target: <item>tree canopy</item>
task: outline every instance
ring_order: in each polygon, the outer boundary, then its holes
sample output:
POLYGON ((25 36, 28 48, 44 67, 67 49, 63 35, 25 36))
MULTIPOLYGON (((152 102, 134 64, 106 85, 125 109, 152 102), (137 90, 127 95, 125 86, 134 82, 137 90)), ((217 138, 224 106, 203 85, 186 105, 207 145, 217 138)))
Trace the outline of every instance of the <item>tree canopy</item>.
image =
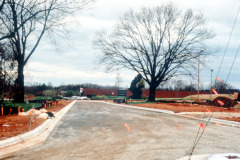
POLYGON ((30 58, 35 51, 46 32, 54 41, 58 37, 64 38, 67 34, 67 19, 72 15, 78 11, 86 7, 92 0, 4 0, 0 7, 1 11, 0 16, 0 41, 6 40, 10 41, 14 56, 14 58, 18 64, 18 76, 15 83, 16 93, 14 98, 15 102, 24 102, 24 67, 28 62, 30 58))
POLYGON ((198 55, 205 55, 207 54, 204 42, 214 37, 213 33, 207 26, 206 20, 202 14, 196 13, 193 10, 189 9, 184 12, 180 11, 177 7, 172 4, 169 4, 151 8, 143 8, 138 12, 131 10, 122 16, 112 31, 108 32, 103 31, 96 34, 96 40, 94 41, 97 46, 102 52, 99 59, 99 63, 106 66, 107 70, 125 68, 132 70, 142 75, 145 82, 148 83, 150 92, 149 101, 155 101, 155 91, 159 84, 181 74, 191 74, 192 70, 196 68, 196 63, 198 55), (203 52, 198 52, 203 49, 205 49, 203 52))
POLYGON ((129 89, 132 93, 133 95, 130 97, 136 99, 141 99, 142 97, 142 90, 144 87, 144 81, 141 75, 142 74, 138 74, 132 81, 129 89))

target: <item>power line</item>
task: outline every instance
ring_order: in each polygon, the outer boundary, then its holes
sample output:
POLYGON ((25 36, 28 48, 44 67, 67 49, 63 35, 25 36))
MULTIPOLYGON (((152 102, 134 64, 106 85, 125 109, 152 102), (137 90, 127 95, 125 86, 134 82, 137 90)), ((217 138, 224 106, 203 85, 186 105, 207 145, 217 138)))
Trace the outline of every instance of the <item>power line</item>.
POLYGON ((222 58, 217 74, 216 78, 217 77, 218 77, 222 64, 227 50, 229 45, 230 40, 232 36, 233 31, 236 24, 237 19, 239 14, 240 8, 240 6, 239 6, 236 17, 235 16, 235 20, 231 31, 226 47, 222 58))
MULTIPOLYGON (((228 40, 227 45, 225 49, 224 54, 221 61, 217 74, 216 78, 217 77, 218 77, 223 61, 228 47, 230 42, 230 40, 232 36, 233 31, 236 24, 236 20, 237 21, 240 9, 240 4, 239 6, 236 17, 235 18, 233 26, 228 40)), ((189 155, 188 160, 191 160, 191 157, 194 151, 194 150, 198 144, 201 138, 204 133, 204 129, 200 134, 200 129, 201 127, 200 125, 196 136, 194 142, 192 149, 189 155), (199 134, 201 135, 199 137, 199 134)), ((240 48, 240 44, 238 48, 238 49, 235 55, 235 57, 229 72, 227 78, 226 82, 227 81, 231 71, 234 63, 235 63, 236 58, 240 48)), ((214 109, 205 126, 205 130, 208 125, 215 111, 216 106, 215 108, 214 106, 214 109)), ((205 117, 203 117, 202 122, 204 118, 205 117)))
POLYGON ((225 83, 227 83, 229 77, 234 64, 239 51, 240 47, 240 44, 239 46, 236 53, 232 64, 230 70, 226 79, 225 83))

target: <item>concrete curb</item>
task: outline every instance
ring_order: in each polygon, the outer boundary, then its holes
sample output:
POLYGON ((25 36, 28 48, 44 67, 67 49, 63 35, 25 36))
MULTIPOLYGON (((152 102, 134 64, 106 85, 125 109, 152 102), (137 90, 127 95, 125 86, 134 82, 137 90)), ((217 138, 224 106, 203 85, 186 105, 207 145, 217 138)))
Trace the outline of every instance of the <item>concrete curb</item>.
MULTIPOLYGON (((167 110, 157 109, 142 107, 138 107, 129 105, 125 105, 114 103, 102 101, 94 101, 96 102, 100 102, 113 105, 120 106, 122 107, 136 109, 149 111, 163 113, 177 116, 186 118, 191 119, 199 120, 199 121, 203 119, 191 116, 186 115, 188 114, 194 114, 192 115, 203 114, 210 115, 213 113, 211 112, 187 112, 175 113, 172 111, 167 110)), ((224 120, 213 118, 211 118, 210 123, 219 123, 223 125, 227 125, 229 126, 236 127, 240 128, 240 123, 238 122, 224 120)), ((208 121, 208 118, 206 118, 202 120, 206 122, 208 121)), ((95 102, 93 101, 85 101, 88 102, 95 102)))
POLYGON ((114 105, 121 106, 122 107, 134 109, 143 110, 155 112, 157 112, 169 114, 176 114, 172 111, 159 109, 149 108, 143 107, 139 107, 128 105, 124 105, 113 103, 108 102, 104 102, 104 103, 114 105))
MULTIPOLYGON (((213 113, 211 112, 212 113, 204 112, 190 112, 174 113, 173 111, 158 109, 149 108, 143 107, 139 107, 128 105, 124 105, 113 103, 101 101, 99 101, 97 102, 102 102, 108 104, 119 106, 127 108, 137 109, 142 110, 150 111, 162 113, 169 114, 190 119, 201 120, 203 119, 191 116, 185 115, 188 114, 193 113, 193 115, 196 114, 201 114, 199 113, 203 114, 210 115, 213 113)), ((228 126, 239 127, 240 129, 240 123, 238 122, 223 120, 219 119, 211 118, 210 122, 213 123, 220 123, 224 125, 230 125, 228 126)), ((207 122, 209 118, 205 118, 205 119, 202 120, 206 122, 207 122)))
MULTIPOLYGON (((210 118, 212 119, 208 122, 213 123, 217 123, 215 122, 222 124, 222 125, 226 125, 234 127, 236 127, 240 128, 240 123, 238 122, 225 120, 213 118, 210 118)), ((204 119, 196 117, 186 115, 180 114, 175 114, 175 116, 183 117, 185 118, 197 120, 207 122, 209 119, 209 117, 204 119)))
POLYGON ((26 140, 30 138, 28 137, 33 137, 35 136, 45 128, 46 128, 46 127, 51 121, 51 119, 46 120, 43 124, 42 124, 38 127, 33 130, 32 130, 29 132, 13 137, 0 141, 0 149, 6 147, 20 142, 26 140))
MULTIPOLYGON (((205 154, 201 155, 197 155, 191 156, 191 160, 207 160, 207 158, 211 155, 209 154, 205 154)), ((184 157, 176 160, 188 160, 189 156, 184 157)))
MULTIPOLYGON (((211 112, 179 112, 181 113, 177 113, 175 114, 182 115, 200 115, 205 114, 206 115, 210 115, 213 113, 211 112)), ((227 116, 235 116, 236 114, 240 114, 240 113, 225 112, 214 112, 215 117, 216 116, 218 115, 227 116)))
POLYGON ((56 125, 67 112, 75 103, 77 101, 73 101, 68 105, 55 114, 55 118, 46 120, 43 124, 31 131, 14 137, 9 138, 5 140, 0 141, 0 159, 1 159, 19 151, 35 146, 37 146, 43 143, 44 143, 48 136, 54 128, 56 125))
MULTIPOLYGON (((217 123, 215 122, 220 123, 226 125, 233 126, 231 127, 236 127, 240 128, 240 123, 238 122, 225 120, 219 119, 211 118, 211 122, 213 123, 217 123)), ((205 119, 205 121, 208 121, 208 119, 205 119)))
MULTIPOLYGON (((223 159, 225 160, 230 159, 225 156, 231 156, 229 155, 234 156, 240 157, 239 156, 240 154, 238 153, 220 153, 218 154, 209 154, 197 155, 191 156, 191 160, 221 160, 219 159, 223 160, 223 159)), ((189 156, 184 157, 176 160, 188 160, 189 158, 189 156)), ((234 158, 229 158, 232 159, 236 159, 234 158)))

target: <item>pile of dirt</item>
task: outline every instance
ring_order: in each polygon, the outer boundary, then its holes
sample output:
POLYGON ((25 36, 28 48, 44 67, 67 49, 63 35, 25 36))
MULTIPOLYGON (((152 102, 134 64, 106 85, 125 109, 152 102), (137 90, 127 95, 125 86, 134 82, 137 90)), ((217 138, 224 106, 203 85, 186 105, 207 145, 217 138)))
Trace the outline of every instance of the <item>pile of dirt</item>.
POLYGON ((228 108, 233 107, 238 104, 236 101, 226 97, 218 97, 213 100, 214 101, 209 102, 209 105, 212 105, 217 107, 221 107, 228 108))

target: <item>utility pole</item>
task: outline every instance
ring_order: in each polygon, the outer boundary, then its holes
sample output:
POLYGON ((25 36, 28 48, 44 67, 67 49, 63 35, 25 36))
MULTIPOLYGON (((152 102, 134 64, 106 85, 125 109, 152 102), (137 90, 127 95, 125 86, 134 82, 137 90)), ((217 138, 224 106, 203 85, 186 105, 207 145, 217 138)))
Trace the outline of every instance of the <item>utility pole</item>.
POLYGON ((203 50, 202 48, 198 53, 198 96, 197 100, 199 101, 199 85, 200 77, 199 79, 200 75, 199 77, 200 67, 200 53, 204 51, 203 50))
POLYGON ((211 98, 212 92, 212 77, 213 69, 211 69, 211 82, 210 95, 210 102, 211 100, 212 96, 211 98))

